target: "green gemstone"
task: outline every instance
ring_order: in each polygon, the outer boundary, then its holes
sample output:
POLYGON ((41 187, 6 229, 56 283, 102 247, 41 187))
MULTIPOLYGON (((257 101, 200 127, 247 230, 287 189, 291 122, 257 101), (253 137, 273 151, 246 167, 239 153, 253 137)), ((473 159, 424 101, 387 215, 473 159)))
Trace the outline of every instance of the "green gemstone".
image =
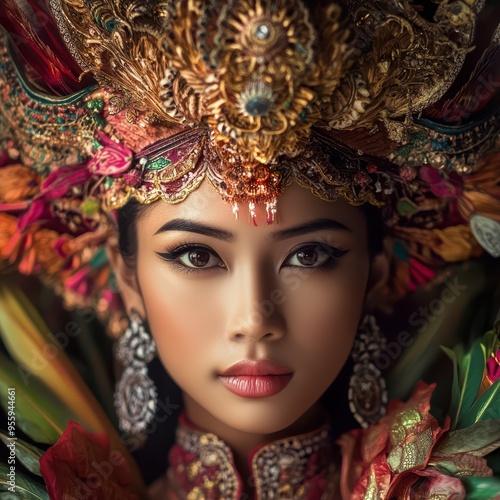
POLYGON ((94 99, 90 101, 89 101, 87 105, 89 109, 96 111, 101 111, 104 107, 104 101, 101 99, 94 99))
POLYGON ((159 170, 164 168, 168 166, 172 163, 171 160, 161 157, 156 160, 150 163, 146 163, 146 169, 149 170, 159 170))

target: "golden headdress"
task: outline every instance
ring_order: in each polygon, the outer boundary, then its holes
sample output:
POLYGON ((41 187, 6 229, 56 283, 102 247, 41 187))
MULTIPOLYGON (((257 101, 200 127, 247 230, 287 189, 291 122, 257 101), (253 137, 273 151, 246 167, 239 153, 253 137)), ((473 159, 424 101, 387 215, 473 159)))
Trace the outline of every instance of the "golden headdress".
POLYGON ((494 6, 483 0, 390 1, 210 0, 7 0, 1 20, 4 30, 0 45, 0 119, 4 188, 0 188, 1 253, 24 272, 40 272, 75 304, 93 304, 106 311, 117 299, 108 286, 111 278, 102 246, 113 229, 105 212, 116 210, 133 198, 144 204, 161 199, 174 204, 182 201, 206 179, 237 212, 244 202, 255 220, 255 203, 266 203, 269 223, 274 220, 280 193, 294 181, 326 200, 346 199, 353 204, 369 203, 382 207, 394 254, 399 258, 394 286, 407 290, 433 277, 433 266, 469 258, 484 248, 495 257, 500 255, 500 207, 497 87, 500 29, 488 25, 478 38, 477 26, 494 6), (41 256, 41 243, 51 251, 41 256))

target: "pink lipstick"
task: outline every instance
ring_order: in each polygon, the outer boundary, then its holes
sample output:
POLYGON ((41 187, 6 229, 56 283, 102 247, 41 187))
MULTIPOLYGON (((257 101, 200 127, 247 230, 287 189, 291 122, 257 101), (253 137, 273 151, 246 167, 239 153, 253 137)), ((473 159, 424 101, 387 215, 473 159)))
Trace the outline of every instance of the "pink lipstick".
POLYGON ((293 371, 275 364, 267 360, 244 360, 233 365, 223 372, 218 375, 219 379, 227 389, 239 396, 247 398, 263 398, 275 395, 282 391, 288 384, 293 376, 293 371))

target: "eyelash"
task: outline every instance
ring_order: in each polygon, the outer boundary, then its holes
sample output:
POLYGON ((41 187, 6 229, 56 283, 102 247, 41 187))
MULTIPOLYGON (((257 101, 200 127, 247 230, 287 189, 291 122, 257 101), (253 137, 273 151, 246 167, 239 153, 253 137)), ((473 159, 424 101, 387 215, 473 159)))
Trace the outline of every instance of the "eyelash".
MULTIPOLYGON (((189 267, 180 262, 179 258, 189 252, 199 250, 207 252, 212 256, 222 260, 214 251, 201 245, 188 243, 184 243, 169 249, 165 252, 157 252, 158 256, 176 266, 184 272, 189 273, 196 272, 218 271, 225 269, 226 265, 220 265, 203 268, 189 267)), ((330 268, 336 265, 338 260, 347 254, 349 250, 342 251, 336 248, 326 245, 318 243, 309 243, 302 246, 293 252, 286 258, 285 262, 289 260, 295 255, 302 251, 316 247, 318 247, 330 257, 322 264, 318 266, 285 266, 288 267, 296 267, 300 269, 330 268)))

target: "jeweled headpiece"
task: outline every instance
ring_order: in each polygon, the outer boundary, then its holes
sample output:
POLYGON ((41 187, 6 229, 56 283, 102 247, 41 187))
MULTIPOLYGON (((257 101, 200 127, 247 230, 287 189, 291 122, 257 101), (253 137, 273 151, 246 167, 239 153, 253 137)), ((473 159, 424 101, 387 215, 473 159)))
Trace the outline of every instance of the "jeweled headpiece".
POLYGON ((398 257, 392 289, 407 290, 434 277, 434 266, 466 259, 484 249, 494 256, 500 256, 500 206, 497 92, 500 62, 500 29, 488 26, 479 40, 476 27, 491 6, 480 0, 449 0, 415 3, 408 0, 370 1, 358 0, 307 2, 299 0, 7 0, 1 20, 4 28, 0 46, 0 108, 3 187, 0 192, 2 256, 18 264, 22 272, 40 272, 75 304, 91 303, 106 311, 117 298, 108 286, 111 278, 102 246, 113 229, 106 215, 134 198, 141 203, 181 202, 206 179, 231 206, 237 217, 241 204, 246 204, 255 223, 255 203, 266 203, 268 224, 275 219, 279 195, 294 181, 325 200, 345 199, 353 204, 369 203, 382 207, 393 254, 398 257))

